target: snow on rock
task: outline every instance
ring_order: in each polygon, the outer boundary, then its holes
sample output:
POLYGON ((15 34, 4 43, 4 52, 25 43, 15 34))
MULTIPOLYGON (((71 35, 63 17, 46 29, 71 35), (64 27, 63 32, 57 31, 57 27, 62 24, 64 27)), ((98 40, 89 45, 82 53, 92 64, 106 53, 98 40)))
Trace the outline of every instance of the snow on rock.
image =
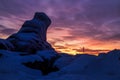
POLYGON ((40 12, 36 12, 32 20, 29 20, 24 23, 21 28, 18 32, 13 34, 6 39, 0 39, 0 80, 8 80, 10 79, 15 80, 24 79, 25 76, 25 80, 27 80, 39 77, 42 75, 45 75, 51 72, 58 70, 58 68, 53 66, 53 64, 58 57, 59 59, 59 55, 57 53, 47 41, 46 35, 47 31, 48 28, 51 23, 51 21, 48 16, 44 13, 40 12), (6 76, 8 77, 3 77, 6 76))
MULTIPOLYGON (((38 78, 42 75, 42 73, 39 69, 39 71, 34 69, 31 69, 21 64, 24 62, 30 61, 25 57, 19 56, 19 53, 15 52, 8 51, 4 50, 0 50, 0 54, 2 55, 0 58, 0 80, 11 80, 9 79, 15 80, 19 80, 23 79, 28 80, 33 80, 31 79, 35 78, 33 79, 38 78)), ((31 55, 30 57, 32 58, 31 55)))
MULTIPOLYGON (((33 62, 28 62, 24 63, 24 65, 30 68, 34 69, 41 70, 43 75, 45 75, 51 72, 56 71, 59 69, 57 67, 53 65, 56 59, 59 58, 58 54, 53 50, 47 50, 43 51, 38 51, 36 54, 37 57, 38 55, 38 59, 39 59, 39 56, 42 60, 39 61, 39 60, 36 60, 33 62)), ((32 56, 33 56, 33 55, 32 54, 32 56)), ((34 56, 35 58, 35 55, 34 56)), ((33 59, 34 59, 34 58, 33 57, 33 59)))
MULTIPOLYGON (((102 54, 102 58, 101 55, 101 54, 98 56, 94 56, 85 54, 81 54, 73 56, 65 54, 60 54, 61 57, 54 61, 56 62, 52 63, 59 68, 59 71, 53 72, 50 73, 44 76, 43 74, 42 76, 42 71, 40 70, 33 69, 25 66, 23 63, 29 62, 29 61, 33 63, 37 60, 38 61, 42 62, 44 61, 44 57, 49 60, 49 54, 53 53, 54 52, 49 50, 43 51, 38 51, 37 54, 31 55, 26 55, 23 56, 19 55, 24 53, 20 52, 15 52, 3 50, 0 50, 0 80, 8 80, 10 79, 15 80, 19 80, 23 79, 28 80, 119 80, 120 78, 120 50, 115 50, 110 52, 106 54, 102 54), (48 54, 47 57, 43 54, 48 54), (60 66, 63 65, 65 66, 60 66)), ((54 54, 53 56, 55 56, 54 54)), ((50 56, 51 58, 51 55, 50 56)))
POLYGON ((14 48, 13 44, 10 42, 4 39, 0 39, 0 49, 3 50, 13 50, 14 48))
POLYGON ((55 58, 59 57, 57 53, 58 52, 56 52, 53 50, 45 50, 43 51, 38 51, 36 54, 44 58, 44 59, 51 60, 51 58, 55 58))
POLYGON ((48 16, 44 13, 42 13, 36 12, 32 20, 29 20, 24 23, 21 28, 18 32, 13 34, 6 39, 7 41, 11 42, 14 46, 14 51, 26 52, 30 53, 34 53, 39 50, 54 50, 51 45, 47 42, 46 36, 47 30, 49 26, 51 23, 51 21, 48 16))
POLYGON ((55 61, 54 66, 55 66, 60 69, 61 69, 66 66, 70 64, 75 58, 74 56, 62 53, 60 55, 61 57, 55 61))
POLYGON ((87 55, 82 55, 78 57, 76 57, 76 59, 72 61, 72 64, 70 64, 62 69, 61 70, 62 73, 68 72, 69 73, 81 73, 79 72, 83 73, 83 71, 87 66, 88 68, 89 63, 90 65, 95 59, 96 61, 96 57, 95 56, 87 55), (81 64, 82 64, 82 65, 81 66, 81 64), (72 68, 72 69, 71 70, 71 68, 72 68))
POLYGON ((65 55, 60 58, 57 60, 56 61, 54 65, 60 66, 63 65, 65 66, 59 67, 59 71, 55 72, 53 72, 44 77, 42 77, 39 79, 36 80, 119 80, 120 78, 120 50, 114 50, 110 52, 109 52, 106 54, 100 54, 99 56, 95 56, 84 54, 74 56, 68 56, 71 57, 71 58, 66 58, 69 57, 65 55), (64 61, 68 61, 69 62, 64 62, 64 61), (72 57, 74 57, 74 59, 72 59, 72 57), (66 59, 68 60, 65 60, 66 59))
MULTIPOLYGON (((48 57, 44 56, 42 56, 38 54, 28 55, 21 56, 20 54, 24 54, 21 52, 15 52, 3 50, 0 50, 0 80, 7 80, 11 79, 14 80, 19 80, 23 79, 27 80, 31 80, 39 78, 44 75, 42 74, 45 73, 45 74, 49 72, 55 71, 56 68, 54 68, 53 64, 50 59, 51 55, 50 56, 50 58, 48 54, 47 56, 48 57), (32 67, 24 65, 26 64, 24 63, 29 63, 29 65, 32 64, 32 67), (37 65, 40 68, 38 69, 37 70, 37 65), (37 64, 36 65, 33 63, 37 62, 37 64), (46 60, 44 60, 44 57, 45 57, 46 60), (36 68, 36 69, 34 68, 35 66, 36 68), (45 61, 48 60, 47 62, 45 61), (45 69, 42 69, 43 68, 45 69)), ((53 51, 48 50, 50 51, 41 51, 45 53, 44 54, 47 54, 51 53, 49 54, 53 53, 55 51, 51 50, 53 51)), ((38 53, 42 54, 40 51, 38 53)), ((56 53, 53 54, 56 55, 56 53)), ((53 58, 52 60, 54 60, 53 58)), ((55 59, 55 56, 54 57, 55 59)))

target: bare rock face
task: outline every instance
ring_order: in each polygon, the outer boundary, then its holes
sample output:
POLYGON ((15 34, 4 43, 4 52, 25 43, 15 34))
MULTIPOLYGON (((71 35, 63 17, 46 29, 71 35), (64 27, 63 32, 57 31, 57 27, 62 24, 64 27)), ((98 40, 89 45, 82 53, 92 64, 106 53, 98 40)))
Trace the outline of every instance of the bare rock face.
MULTIPOLYGON (((29 20, 24 23, 21 28, 18 32, 13 34, 6 39, 0 39, 0 50, 10 51, 11 54, 13 51, 13 55, 15 53, 20 53, 19 56, 26 58, 27 62, 21 62, 21 65, 23 65, 30 68, 40 70, 44 73, 42 74, 48 74, 50 72, 58 70, 55 66, 53 66, 54 61, 59 57, 57 53, 47 41, 46 36, 47 30, 50 24, 51 24, 51 20, 49 18, 45 13, 42 13, 36 12, 32 20, 29 20), (38 57, 34 57, 34 62, 33 62, 29 59, 26 57, 30 57, 32 60, 31 55, 33 56, 37 56, 38 57), (38 62, 38 58, 39 56, 40 60, 38 62)), ((0 57, 4 56, 5 55, 1 53, 0 57)))
POLYGON ((49 26, 51 23, 51 21, 47 15, 43 13, 35 13, 35 15, 33 19, 31 20, 26 21, 22 26, 22 28, 16 33, 10 36, 7 40, 11 42, 14 46, 16 48, 13 50, 17 51, 20 51, 25 52, 34 53, 38 50, 48 50, 53 49, 49 43, 47 42, 46 37, 47 30, 49 26))

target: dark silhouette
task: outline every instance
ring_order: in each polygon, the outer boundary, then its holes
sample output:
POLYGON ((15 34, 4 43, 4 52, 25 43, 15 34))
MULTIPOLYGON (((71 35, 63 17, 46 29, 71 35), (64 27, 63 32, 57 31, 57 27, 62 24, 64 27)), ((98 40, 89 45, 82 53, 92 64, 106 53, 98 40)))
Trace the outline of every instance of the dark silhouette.
POLYGON ((12 35, 8 38, 6 39, 13 44, 15 52, 16 51, 20 51, 32 53, 35 53, 35 51, 40 50, 46 50, 53 49, 50 44, 46 41, 46 35, 47 29, 51 23, 51 21, 47 15, 43 13, 36 13, 33 19, 25 22, 20 30, 16 33, 12 35), (26 48, 28 49, 25 49, 26 48))
MULTIPOLYGON (((30 68, 41 70, 43 73, 44 74, 48 74, 49 72, 57 70, 57 68, 53 66, 54 61, 58 58, 58 54, 57 53, 48 42, 47 43, 46 36, 47 30, 50 24, 51 24, 51 20, 50 19, 45 13, 41 13, 37 12, 36 14, 35 12, 34 18, 31 20, 26 21, 22 26, 22 27, 18 32, 13 34, 5 40, 4 39, 0 39, 0 49, 12 51, 23 52, 25 52, 20 54, 22 56, 36 55, 35 54, 39 51, 50 50, 54 53, 50 55, 54 55, 55 56, 50 56, 50 59, 49 60, 45 58, 44 59, 45 55, 41 57, 45 61, 39 61, 23 63, 22 64, 30 68)), ((44 54, 46 54, 45 52, 44 54)), ((46 56, 48 56, 47 54, 46 56)))

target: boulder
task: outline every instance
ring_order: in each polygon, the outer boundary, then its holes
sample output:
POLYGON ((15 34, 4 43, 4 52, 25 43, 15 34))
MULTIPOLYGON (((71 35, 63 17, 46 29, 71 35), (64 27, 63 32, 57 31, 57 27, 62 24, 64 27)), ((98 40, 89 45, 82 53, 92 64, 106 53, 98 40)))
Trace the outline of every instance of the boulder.
POLYGON ((31 53, 34 53, 38 50, 49 50, 53 49, 49 43, 47 42, 46 37, 47 30, 49 26, 51 23, 51 21, 48 16, 44 13, 37 13, 39 12, 35 13, 34 18, 31 20, 26 21, 22 26, 20 30, 16 33, 7 38, 8 42, 9 41, 14 45, 15 49, 13 50, 18 51, 19 51, 31 53))
POLYGON ((3 50, 14 50, 14 47, 12 43, 11 42, 4 39, 0 39, 0 49, 3 50))
MULTIPOLYGON (((59 56, 57 53, 47 41, 46 35, 47 31, 48 28, 51 23, 51 21, 48 16, 44 13, 42 13, 36 12, 32 20, 29 20, 24 23, 21 28, 18 32, 13 34, 6 39, 0 39, 0 50, 4 50, 10 52, 10 53, 13 57, 12 58, 14 59, 17 53, 17 57, 19 58, 20 56, 20 61, 21 62, 17 62, 18 65, 18 63, 23 66, 25 66, 25 67, 34 69, 42 71, 43 74, 48 74, 50 72, 58 70, 58 68, 57 68, 53 65, 55 61, 59 56), (12 53, 14 54, 11 54, 12 53)), ((3 55, 1 52, 0 57, 1 57, 5 55, 9 57, 9 54, 6 54, 6 51, 3 55)))

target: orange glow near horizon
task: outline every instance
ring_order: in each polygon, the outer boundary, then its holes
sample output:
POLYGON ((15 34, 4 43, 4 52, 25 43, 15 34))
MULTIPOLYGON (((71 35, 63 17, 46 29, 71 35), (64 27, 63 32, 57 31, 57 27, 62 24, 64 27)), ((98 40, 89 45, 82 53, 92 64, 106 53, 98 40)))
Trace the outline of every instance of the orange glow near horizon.
MULTIPOLYGON (((85 54, 98 55, 98 53, 105 53, 109 51, 117 48, 118 50, 120 47, 120 42, 119 42, 115 44, 115 42, 108 42, 110 41, 105 42, 94 40, 87 38, 88 37, 84 38, 78 37, 74 39, 64 39, 63 37, 67 36, 71 36, 69 33, 69 29, 67 28, 65 29, 64 29, 61 31, 57 31, 53 29, 49 30, 48 31, 48 36, 47 34, 48 40, 48 41, 53 47, 54 49, 55 47, 55 50, 61 53, 65 53, 73 55, 80 54, 85 54), (83 52, 83 48, 84 46, 84 50, 83 52)), ((6 35, 0 34, 0 37, 4 39, 8 37, 8 35, 6 35)))
POLYGON ((105 53, 110 51, 111 50, 118 48, 120 48, 120 43, 119 41, 116 45, 114 41, 113 42, 109 41, 101 41, 95 40, 85 37, 86 38, 81 38, 80 36, 74 39, 66 39, 63 37, 68 36, 72 36, 68 33, 69 31, 69 29, 64 29, 61 31, 57 31, 53 29, 53 30, 50 31, 53 33, 49 33, 48 31, 48 42, 52 44, 52 45, 56 50, 57 51, 61 53, 66 53, 74 55, 79 54, 85 54, 98 55, 100 53, 105 53), (83 50, 83 46, 84 48, 84 53, 83 50))
MULTIPOLYGON (((83 52, 83 48, 80 48, 78 49, 74 47, 67 46, 66 45, 63 49, 61 45, 61 49, 60 46, 56 46, 54 45, 52 46, 56 49, 55 50, 61 53, 67 53, 72 55, 81 54, 85 54, 98 55, 100 53, 105 53, 110 51, 111 50, 113 49, 107 49, 107 50, 103 48, 104 49, 100 48, 102 49, 99 48, 93 49, 88 48, 90 49, 84 48, 84 50, 83 52)), ((76 45, 77 45, 77 44, 76 43, 76 45)))

